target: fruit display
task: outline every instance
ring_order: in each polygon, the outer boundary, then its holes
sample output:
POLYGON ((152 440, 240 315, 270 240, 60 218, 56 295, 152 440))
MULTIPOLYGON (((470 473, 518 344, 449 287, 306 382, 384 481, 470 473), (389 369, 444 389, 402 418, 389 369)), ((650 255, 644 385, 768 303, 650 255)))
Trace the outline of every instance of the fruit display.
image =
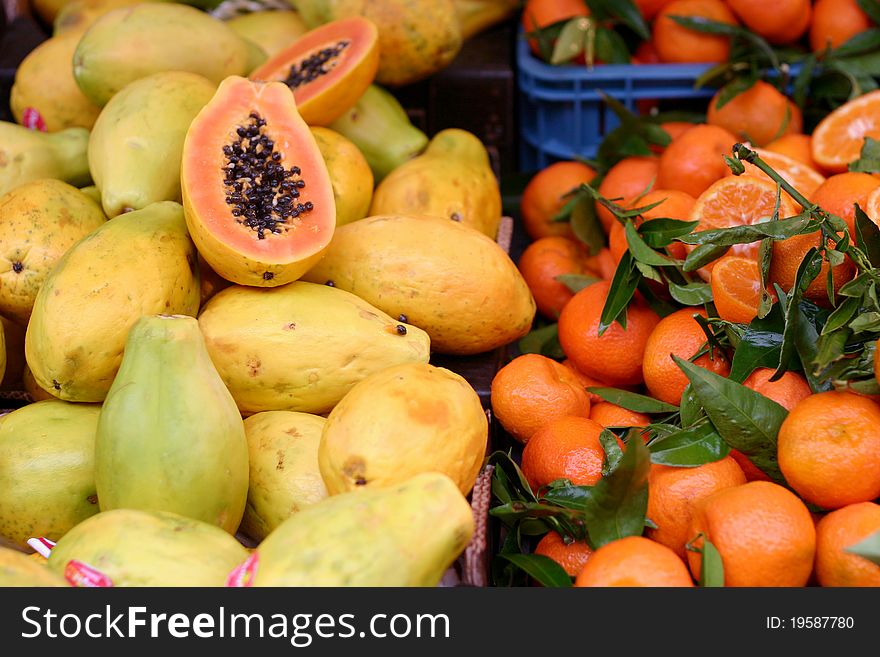
POLYGON ((880 586, 880 126, 879 13, 851 0, 623 0, 289 0, 289 7, 163 0, 33 0, 46 40, 21 59, 10 88, 8 121, 0 125, 0 389, 0 485, 0 586, 149 587, 707 587, 880 586), (639 68, 706 65, 694 97, 596 95, 606 112, 598 148, 509 174, 499 165, 497 106, 461 103, 460 116, 426 117, 413 100, 442 94, 441 79, 455 76, 470 43, 499 23, 522 54, 546 67, 629 75, 639 68), (484 132, 455 125, 475 116, 485 123, 484 132))

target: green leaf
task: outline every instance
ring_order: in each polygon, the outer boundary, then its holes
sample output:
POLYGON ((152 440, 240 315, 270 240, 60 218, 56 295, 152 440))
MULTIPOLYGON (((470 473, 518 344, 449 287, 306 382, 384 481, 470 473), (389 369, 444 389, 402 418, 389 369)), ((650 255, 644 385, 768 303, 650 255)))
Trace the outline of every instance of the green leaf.
POLYGON ((810 88, 810 84, 814 77, 815 68, 817 64, 817 58, 815 54, 811 54, 801 61, 801 68, 796 77, 793 86, 792 98, 798 107, 803 108, 810 88))
POLYGON ((760 283, 761 287, 760 292, 761 293, 757 317, 762 318, 768 315, 772 308, 773 298, 768 289, 769 273, 772 260, 772 250, 773 240, 766 238, 760 242, 758 259, 759 265, 760 283))
POLYGON ((784 326, 784 317, 781 304, 777 303, 773 305, 769 314, 763 318, 755 318, 750 324, 735 350, 731 367, 730 379, 739 382, 743 381, 755 368, 762 367, 775 369, 779 366, 784 326))
POLYGON ((663 285, 664 280, 658 269, 650 265, 647 265, 637 260, 634 260, 634 264, 638 272, 642 275, 643 279, 651 280, 663 285))
POLYGON ((880 530, 873 533, 861 541, 851 546, 845 548, 846 551, 863 557, 871 561, 876 564, 880 565, 880 530))
POLYGON ((875 28, 871 28, 855 35, 832 51, 831 55, 825 60, 831 60, 836 64, 844 63, 844 65, 849 64, 849 61, 859 55, 869 54, 880 47, 880 31, 875 28))
POLYGON ((502 505, 496 506, 490 509, 489 514, 503 523, 508 526, 512 526, 518 521, 525 518, 532 518, 551 517, 562 514, 560 508, 553 505, 531 502, 515 501, 502 505))
POLYGON ((696 221, 685 221, 668 218, 657 218, 643 222, 638 230, 644 241, 647 245, 653 248, 662 248, 668 246, 677 238, 690 233, 700 223, 696 221))
POLYGON ((549 62, 554 65, 558 65, 570 61, 584 51, 585 36, 588 30, 592 28, 592 23, 587 17, 574 17, 567 21, 563 27, 557 39, 549 62))
POLYGON ((494 466, 493 479, 493 493, 505 503, 515 500, 522 500, 532 502, 538 501, 520 468, 507 452, 495 451, 487 458, 487 463, 494 466), (497 494, 495 485, 496 481, 501 481, 507 493, 504 497, 497 494))
POLYGON ((866 136, 858 159, 850 163, 848 169, 852 172, 860 172, 871 173, 880 171, 880 141, 874 139, 870 137, 866 136))
POLYGON ((699 585, 702 587, 724 587, 724 570, 721 556, 717 549, 709 540, 703 537, 701 568, 699 585))
POLYGON ((868 258, 872 266, 876 267, 880 267, 880 228, 870 219, 859 205, 856 203, 855 211, 856 245, 868 258))
MULTIPOLYGON (((783 332, 783 340, 780 352, 780 361, 777 367, 777 373, 781 373, 792 356, 796 351, 796 344, 795 337, 798 331, 798 322, 800 318, 799 304, 803 294, 809 285, 818 275, 821 269, 822 261, 821 255, 815 247, 811 247, 807 252, 799 265, 796 275, 794 287, 790 292, 785 308, 785 326, 783 332)), ((780 295, 780 302, 784 297, 780 295)))
POLYGON ((584 513, 584 519, 591 546, 596 549, 612 541, 629 536, 640 536, 644 530, 648 498, 648 486, 647 479, 650 468, 650 453, 642 440, 632 440, 627 443, 617 468, 610 474, 602 478, 592 489, 592 493, 584 513))
POLYGON ((653 440, 650 444, 651 458, 653 463, 679 467, 695 467, 721 459, 729 453, 730 448, 708 419, 704 419, 695 424, 653 440))
POLYGON ((605 243, 605 234, 597 215, 592 197, 586 193, 578 193, 571 211, 570 223, 575 236, 582 242, 588 246, 591 255, 597 255, 605 243))
POLYGON ((550 489, 541 498, 544 502, 557 505, 560 507, 574 511, 584 512, 591 503, 595 493, 593 486, 573 486, 568 486, 550 489))
POLYGON ((640 276, 635 268, 631 254, 627 251, 623 255, 612 279, 608 296, 602 310, 598 330, 600 337, 616 320, 625 330, 626 326, 626 309, 635 292, 640 276))
POLYGON ((695 232, 681 238, 682 242, 689 244, 728 246, 754 242, 768 237, 779 240, 784 239, 807 232, 813 232, 820 224, 805 213, 794 217, 772 221, 695 232))
POLYGON ((748 90, 754 86, 758 80, 757 75, 746 75, 737 77, 720 89, 717 95, 716 110, 720 110, 725 105, 738 95, 748 90))
POLYGON ((864 312, 850 322, 849 328, 856 332, 868 331, 873 332, 880 331, 880 313, 873 311, 868 312, 864 312))
POLYGON ((623 38, 614 30, 600 27, 596 30, 595 43, 596 58, 601 61, 611 64, 629 64, 631 59, 629 51, 623 38))
POLYGON ((637 5, 631 0, 592 0, 589 4, 592 10, 597 16, 602 15, 616 18, 634 32, 642 39, 646 40, 650 38, 650 30, 637 5))
POLYGON ((629 248, 635 260, 651 266, 660 267, 674 266, 677 262, 667 256, 661 254, 647 246, 630 219, 624 225, 625 234, 629 248))
POLYGON ((534 329, 520 340, 518 344, 518 348, 522 354, 533 353, 543 355, 551 358, 560 359, 565 357, 558 339, 558 325, 554 323, 541 328, 534 329))
POLYGON ((878 4, 877 0, 857 0, 857 4, 865 14, 867 14, 871 21, 876 24, 880 24, 880 4, 878 4))
MULTIPOLYGON (((846 345, 852 335, 852 331, 845 326, 820 336, 817 346, 817 352, 816 356, 813 360, 813 366, 816 372, 822 372, 834 363, 838 362, 845 357, 845 351, 846 345)), ((828 378, 824 374, 822 378, 828 378)))
POLYGON ((624 390, 607 387, 598 387, 590 386, 585 389, 599 396, 604 400, 631 411, 648 414, 667 413, 673 413, 677 411, 676 407, 648 396, 624 390))
POLYGON ((668 286, 670 294, 674 300, 681 304, 689 306, 699 306, 711 302, 713 298, 711 287, 708 283, 690 283, 683 285, 679 285, 669 281, 668 286))
POLYGON ((600 280, 598 278, 586 275, 578 274, 562 274, 555 277, 555 280, 564 284, 571 292, 576 293, 600 280))
POLYGON ((744 453, 761 469, 776 481, 784 481, 776 461, 776 438, 780 427, 788 413, 785 408, 757 392, 678 357, 672 357, 688 378, 706 414, 726 443, 744 453))
POLYGON ((498 555, 499 557, 508 561, 526 573, 545 587, 572 587, 571 577, 566 573, 562 566, 552 559, 543 555, 507 553, 498 555))
POLYGON ((684 272, 693 272, 714 261, 725 254, 729 247, 727 246, 720 246, 713 244, 702 244, 691 251, 687 256, 682 267, 684 272))
POLYGON ((623 456, 623 452, 617 441, 617 437, 613 432, 606 428, 601 433, 599 439, 604 451, 604 459, 602 472, 603 476, 607 476, 612 472, 617 469, 623 456))
POLYGON ((693 387, 688 383, 682 395, 679 413, 682 427, 689 427, 695 424, 701 417, 706 417, 693 391, 693 387))
POLYGON ((857 313, 861 305, 860 299, 853 297, 845 297, 844 299, 832 313, 828 318, 822 330, 821 335, 826 335, 847 325, 857 313))
POLYGON ((798 319, 795 325, 794 339, 796 351, 800 360, 804 367, 804 374, 813 392, 825 391, 831 389, 831 383, 818 376, 811 365, 817 361, 818 352, 819 333, 825 320, 827 313, 808 301, 802 300, 798 305, 798 319))

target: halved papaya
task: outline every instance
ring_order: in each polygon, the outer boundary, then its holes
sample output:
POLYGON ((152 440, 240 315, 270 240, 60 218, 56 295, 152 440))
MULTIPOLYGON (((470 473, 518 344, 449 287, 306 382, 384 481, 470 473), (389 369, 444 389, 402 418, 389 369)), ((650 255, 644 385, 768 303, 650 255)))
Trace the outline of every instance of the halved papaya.
POLYGON ((185 139, 181 169, 182 194, 188 230, 204 260, 222 277, 239 284, 266 287, 281 285, 296 280, 320 259, 335 230, 335 204, 330 176, 314 137, 298 112, 292 90, 281 82, 257 82, 233 75, 222 82, 213 98, 193 120, 185 139))
POLYGON ((337 119, 357 101, 374 79, 379 63, 378 31, 375 24, 368 19, 358 16, 330 22, 304 34, 289 47, 276 54, 249 75, 250 80, 283 81, 293 90, 299 112, 308 125, 325 126, 337 119))

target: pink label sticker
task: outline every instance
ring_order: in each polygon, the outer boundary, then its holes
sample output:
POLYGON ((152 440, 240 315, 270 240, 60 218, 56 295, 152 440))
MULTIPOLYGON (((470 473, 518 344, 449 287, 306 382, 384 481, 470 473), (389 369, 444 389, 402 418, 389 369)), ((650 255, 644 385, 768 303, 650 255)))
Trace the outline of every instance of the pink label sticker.
POLYGON ((105 587, 113 587, 112 580, 106 575, 86 564, 77 560, 71 560, 66 564, 64 575, 66 580, 74 586, 90 588, 105 587))
POLYGON ((255 576, 258 565, 258 553, 254 552, 241 564, 232 571, 227 578, 225 587, 249 587, 253 586, 253 580, 255 576))
POLYGON ((43 132, 47 132, 46 124, 40 113, 34 108, 28 107, 23 111, 22 122, 23 126, 34 130, 38 130, 43 132))
POLYGON ((28 539, 27 544, 44 557, 48 559, 50 554, 56 543, 44 537, 40 537, 38 538, 32 538, 28 539))

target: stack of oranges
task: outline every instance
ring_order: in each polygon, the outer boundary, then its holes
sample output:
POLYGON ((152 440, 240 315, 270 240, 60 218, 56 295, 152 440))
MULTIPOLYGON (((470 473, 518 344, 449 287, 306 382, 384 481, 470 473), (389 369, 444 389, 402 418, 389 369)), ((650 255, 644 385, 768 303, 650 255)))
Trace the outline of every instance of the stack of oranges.
MULTIPOLYGON (((733 26, 741 26, 760 36, 772 45, 788 45, 803 41, 813 52, 821 53, 830 48, 835 48, 873 26, 871 20, 855 0, 777 0, 770 2, 763 0, 634 0, 645 20, 651 22, 651 38, 640 45, 633 59, 633 63, 705 63, 726 61, 730 54, 731 44, 728 36, 698 32, 680 25, 672 17, 701 18, 733 26)), ((572 18, 590 16, 589 4, 583 0, 527 0, 521 21, 525 32, 529 33, 572 18)), ((537 43, 533 38, 531 42, 533 53, 540 54, 537 43)))
MULTIPOLYGON (((701 545, 708 540, 720 553, 727 586, 880 586, 880 566, 847 550, 880 528, 880 406, 876 400, 850 391, 813 392, 804 376, 793 371, 774 379, 772 370, 758 368, 742 384, 782 406, 788 413, 777 436, 778 465, 787 485, 776 483, 737 450, 720 460, 691 468, 651 465, 647 517, 652 523, 643 536, 623 538, 593 550, 585 543, 551 531, 536 545, 535 552, 555 559, 580 586, 693 586, 701 571, 701 545)), ((757 244, 738 245, 695 273, 710 284, 714 303, 660 314, 637 292, 620 320, 599 331, 615 268, 629 247, 621 220, 601 206, 596 213, 610 244, 594 255, 573 235, 570 223, 554 220, 580 184, 595 182, 596 172, 581 162, 560 162, 535 175, 523 194, 521 212, 524 226, 533 240, 518 263, 546 320, 556 321, 563 362, 536 354, 519 355, 499 371, 491 387, 493 415, 522 446, 522 470, 533 491, 561 478, 583 486, 600 482, 605 454, 599 437, 605 427, 646 427, 652 417, 614 405, 586 389, 595 386, 632 390, 677 407, 689 381, 671 357, 677 356, 724 377, 730 373, 733 351, 711 347, 705 320, 712 317, 747 325, 758 313, 761 289, 757 244), (575 273, 590 284, 575 293, 557 277, 575 273)), ((864 137, 880 138, 880 92, 869 93, 826 116, 812 135, 804 135, 797 108, 771 85, 760 82, 716 112, 710 105, 706 124, 664 124, 673 141, 654 156, 624 158, 605 173, 597 187, 600 194, 624 208, 653 207, 632 220, 636 227, 663 217, 697 222, 696 231, 769 221, 778 205, 779 218, 795 216, 806 201, 839 216, 855 236, 855 203, 880 223, 880 175, 848 172, 847 165, 858 157, 864 137), (777 197, 777 184, 753 165, 742 175, 732 176, 722 157, 743 140, 758 146, 758 154, 802 195, 777 197)), ((774 242, 769 278, 788 294, 804 254, 820 241, 816 232, 774 242)), ((729 0, 725 9, 756 30, 782 33, 793 21, 759 24, 753 20, 758 2, 729 0)), ((677 0, 638 4, 656 8, 660 16, 683 5, 725 5, 716 0, 677 0)), ((824 270, 804 295, 819 305, 831 306, 824 270)), ((831 270, 835 289, 854 277, 855 266, 847 258, 831 270)), ((677 242, 666 248, 669 258, 683 259, 694 247, 677 242)), ((813 9, 813 30, 827 0, 820 0, 813 9)))

